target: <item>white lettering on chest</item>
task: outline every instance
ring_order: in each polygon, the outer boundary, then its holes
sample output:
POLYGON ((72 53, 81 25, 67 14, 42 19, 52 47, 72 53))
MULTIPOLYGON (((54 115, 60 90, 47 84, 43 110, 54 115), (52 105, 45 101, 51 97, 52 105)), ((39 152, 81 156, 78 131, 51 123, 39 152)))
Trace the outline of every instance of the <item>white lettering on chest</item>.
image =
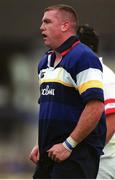
POLYGON ((47 85, 46 88, 42 89, 41 90, 41 94, 43 95, 47 95, 45 96, 49 95, 53 95, 54 97, 55 93, 55 89, 50 89, 49 85, 47 85))

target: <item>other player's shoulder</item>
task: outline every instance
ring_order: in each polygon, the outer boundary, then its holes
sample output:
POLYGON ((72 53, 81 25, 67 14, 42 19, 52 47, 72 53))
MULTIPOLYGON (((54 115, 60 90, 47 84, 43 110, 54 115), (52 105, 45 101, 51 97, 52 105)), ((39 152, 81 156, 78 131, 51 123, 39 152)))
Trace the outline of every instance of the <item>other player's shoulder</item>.
POLYGON ((111 68, 104 64, 103 65, 103 72, 104 82, 107 82, 105 83, 110 82, 115 84, 115 74, 111 68))

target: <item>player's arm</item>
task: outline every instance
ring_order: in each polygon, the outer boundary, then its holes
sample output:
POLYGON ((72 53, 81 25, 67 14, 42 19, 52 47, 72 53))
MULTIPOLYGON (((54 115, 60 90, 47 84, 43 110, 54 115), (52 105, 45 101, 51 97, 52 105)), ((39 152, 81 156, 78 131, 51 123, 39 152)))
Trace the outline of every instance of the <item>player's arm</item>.
POLYGON ((55 161, 60 162, 58 161, 62 161, 68 158, 70 155, 72 151, 71 147, 72 149, 73 148, 79 143, 85 139, 95 128, 99 121, 102 114, 104 110, 104 103, 100 101, 96 100, 92 100, 86 104, 85 108, 81 115, 78 123, 75 128, 70 135, 65 142, 58 144, 55 145, 48 150, 48 156, 55 161), (71 143, 71 146, 70 145, 71 143))
POLYGON ((106 142, 107 144, 115 132, 115 113, 111 113, 113 114, 108 114, 106 117, 107 133, 106 136, 106 142))
POLYGON ((79 143, 87 137, 95 128, 99 121, 104 110, 104 103, 100 101, 96 100, 91 100, 93 101, 88 102, 85 107, 84 111, 82 113, 78 122, 78 123, 73 131, 70 135, 77 143, 79 143))

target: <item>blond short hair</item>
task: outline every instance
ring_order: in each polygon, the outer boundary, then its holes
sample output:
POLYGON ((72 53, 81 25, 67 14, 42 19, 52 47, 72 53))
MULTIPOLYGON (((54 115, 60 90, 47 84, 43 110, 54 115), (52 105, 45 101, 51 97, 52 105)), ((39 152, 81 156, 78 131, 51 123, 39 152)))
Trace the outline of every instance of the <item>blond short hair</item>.
POLYGON ((54 10, 58 10, 62 13, 62 17, 64 18, 68 18, 72 24, 73 29, 76 31, 79 25, 79 20, 78 15, 76 11, 72 6, 64 4, 56 4, 58 5, 53 5, 48 7, 44 9, 44 13, 47 11, 54 10))

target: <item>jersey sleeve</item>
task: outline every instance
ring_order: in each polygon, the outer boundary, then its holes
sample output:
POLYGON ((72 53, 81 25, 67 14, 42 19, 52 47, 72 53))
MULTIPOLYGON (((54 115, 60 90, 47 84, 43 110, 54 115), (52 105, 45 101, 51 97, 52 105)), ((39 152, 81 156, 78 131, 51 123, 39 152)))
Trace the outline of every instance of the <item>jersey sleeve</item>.
POLYGON ((104 102, 103 87, 103 77, 102 66, 98 58, 94 53, 90 52, 86 52, 81 56, 78 67, 79 70, 76 76, 77 87, 80 94, 83 100, 83 102, 87 103, 88 101, 96 99, 101 101, 104 102))
POLYGON ((115 76, 114 72, 113 74, 105 69, 104 70, 104 78, 105 76, 104 83, 104 96, 105 102, 104 100, 105 104, 105 111, 106 115, 110 114, 115 113, 115 76), (106 77, 107 75, 107 79, 106 77))

